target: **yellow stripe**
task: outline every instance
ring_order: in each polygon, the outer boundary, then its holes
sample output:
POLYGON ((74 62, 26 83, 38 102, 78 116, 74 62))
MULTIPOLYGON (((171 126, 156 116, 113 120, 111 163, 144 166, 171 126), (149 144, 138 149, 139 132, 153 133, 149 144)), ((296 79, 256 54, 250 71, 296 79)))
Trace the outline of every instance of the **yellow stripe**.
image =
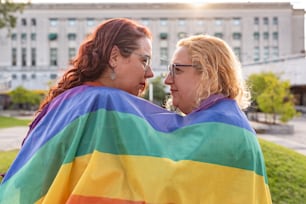
POLYGON ((270 203, 271 200, 268 186, 266 186, 263 177, 255 174, 253 172, 240 169, 191 161, 184 161, 176 162, 168 159, 140 156, 115 155, 97 152, 92 154, 80 157, 75 159, 73 163, 62 166, 55 180, 46 196, 39 201, 44 200, 44 203, 65 203, 69 197, 70 194, 86 196, 92 196, 121 199, 135 201, 146 201, 146 203, 224 203, 246 204, 259 203, 261 204, 270 203))
POLYGON ((46 195, 36 202, 36 204, 44 203, 48 203, 52 204, 57 203, 65 203, 69 197, 76 187, 79 179, 81 178, 83 173, 87 166, 90 161, 91 154, 76 158, 73 163, 68 164, 64 165, 61 167, 48 192, 46 195))

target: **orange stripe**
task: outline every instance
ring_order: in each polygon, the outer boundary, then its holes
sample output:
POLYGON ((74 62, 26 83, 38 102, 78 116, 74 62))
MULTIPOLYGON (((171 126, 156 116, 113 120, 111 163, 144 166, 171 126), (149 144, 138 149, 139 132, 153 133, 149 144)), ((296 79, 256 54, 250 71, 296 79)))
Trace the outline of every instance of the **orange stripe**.
POLYGON ((95 197, 76 195, 72 195, 69 199, 67 203, 68 204, 78 204, 82 203, 86 204, 90 203, 91 204, 102 204, 100 203, 107 204, 145 204, 145 202, 143 201, 132 201, 119 199, 115 199, 99 197, 95 197))

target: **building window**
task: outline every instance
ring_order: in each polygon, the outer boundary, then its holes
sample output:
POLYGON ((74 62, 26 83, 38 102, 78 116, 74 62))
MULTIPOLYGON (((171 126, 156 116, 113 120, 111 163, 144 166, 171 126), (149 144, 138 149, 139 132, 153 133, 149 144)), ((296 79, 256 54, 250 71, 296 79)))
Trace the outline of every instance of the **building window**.
POLYGON ((76 49, 74 48, 69 48, 68 51, 68 59, 71 59, 75 57, 76 53, 76 49))
POLYGON ((11 39, 12 41, 16 41, 17 39, 17 34, 16 33, 12 33, 11 35, 11 39))
POLYGON ((27 24, 27 22, 25 18, 22 18, 21 21, 22 26, 26 26, 27 24))
POLYGON ((32 79, 36 79, 36 74, 32 74, 31 77, 32 79))
POLYGON ((259 19, 260 18, 256 17, 254 19, 254 25, 259 25, 259 19))
POLYGON ((223 19, 221 18, 215 18, 214 22, 216 26, 221 26, 223 23, 223 19))
POLYGON ((239 47, 234 47, 233 50, 238 59, 241 60, 241 48, 239 47))
POLYGON ((32 26, 36 26, 36 19, 34 18, 31 19, 31 24, 32 26))
POLYGON ((270 56, 269 49, 269 47, 267 46, 265 46, 263 51, 264 53, 263 52, 264 56, 264 60, 268 60, 270 56))
POLYGON ((160 39, 163 40, 167 40, 168 36, 168 34, 163 32, 164 33, 160 33, 160 39))
POLYGON ((232 19, 232 24, 236 26, 239 26, 241 23, 241 18, 237 17, 236 17, 232 19))
POLYGON ((264 17, 263 19, 263 23, 264 25, 268 25, 269 24, 269 20, 268 17, 264 17))
POLYGON ((27 75, 26 74, 22 74, 21 77, 22 80, 26 80, 27 79, 27 75))
POLYGON ((71 26, 75 26, 76 24, 76 19, 74 18, 68 18, 68 25, 71 26))
POLYGON ((36 33, 31 33, 31 41, 36 41, 36 33))
POLYGON ((179 18, 178 21, 178 26, 185 26, 186 24, 186 19, 184 18, 179 18))
POLYGON ((57 33, 51 33, 48 35, 48 39, 51 41, 53 41, 57 40, 58 36, 57 33))
POLYGON ((12 79, 17 79, 17 75, 16 74, 12 74, 12 79))
POLYGON ((26 48, 22 48, 21 51, 22 53, 21 54, 22 66, 26 66, 27 65, 26 56, 26 48))
POLYGON ((53 66, 57 66, 57 48, 50 48, 50 65, 53 66))
POLYGON ((168 48, 166 47, 161 47, 160 50, 160 65, 167 65, 168 63, 168 48))
POLYGON ((272 47, 272 57, 274 58, 278 58, 279 56, 279 49, 276 45, 275 47, 272 47))
POLYGON ((32 66, 36 66, 36 48, 31 48, 31 64, 32 66))
POLYGON ((259 40, 260 36, 259 32, 254 32, 253 35, 253 39, 255 40, 259 40))
POLYGON ((278 40, 278 32, 273 32, 273 40, 278 40))
POLYGON ((179 32, 178 35, 178 39, 186 38, 188 35, 186 32, 179 32))
POLYGON ((58 19, 56 18, 50 18, 49 21, 50 26, 54 27, 58 25, 58 19))
POLYGON ((26 41, 27 37, 26 33, 22 33, 21 36, 21 41, 24 43, 26 41))
POLYGON ((54 80, 55 79, 57 78, 57 74, 50 74, 50 79, 54 80))
POLYGON ((93 18, 87 18, 86 23, 87 21, 87 26, 94 26, 95 22, 95 19, 93 18))
POLYGON ((253 60, 256 62, 260 60, 260 52, 259 47, 254 47, 253 54, 253 60))
POLYGON ((168 19, 166 18, 161 18, 160 21, 160 26, 167 26, 168 24, 168 19))
POLYGON ((215 33, 214 32, 214 36, 222 39, 223 37, 223 33, 219 32, 215 33))
POLYGON ((67 36, 69 41, 75 41, 76 39, 76 34, 74 33, 69 33, 68 36, 67 36))
POLYGON ((273 25, 278 25, 278 17, 273 17, 273 25))
POLYGON ((143 25, 148 26, 150 23, 150 19, 146 18, 142 18, 141 21, 143 25))
POLYGON ((269 33, 268 32, 264 32, 263 34, 263 38, 264 40, 268 40, 269 38, 269 33))
POLYGON ((17 49, 16 48, 12 48, 12 57, 11 55, 12 59, 12 63, 11 61, 12 65, 12 66, 16 66, 17 64, 17 49))
POLYGON ((236 32, 232 34, 233 39, 236 40, 241 40, 241 33, 238 33, 236 32))

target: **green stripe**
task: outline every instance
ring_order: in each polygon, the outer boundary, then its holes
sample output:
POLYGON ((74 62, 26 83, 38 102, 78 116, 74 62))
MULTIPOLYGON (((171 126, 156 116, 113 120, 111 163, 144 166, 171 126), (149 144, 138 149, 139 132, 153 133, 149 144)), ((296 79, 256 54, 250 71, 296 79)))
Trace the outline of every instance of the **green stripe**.
MULTIPOLYGON (((261 154, 260 147, 256 137, 250 132, 241 128, 221 123, 202 123, 182 128, 172 133, 165 133, 154 130, 146 121, 139 117, 129 114, 112 111, 99 110, 99 111, 83 117, 74 122, 54 140, 60 139, 66 135, 73 135, 75 138, 74 143, 70 145, 70 149, 74 149, 74 151, 69 151, 65 161, 67 163, 73 162, 74 157, 89 154, 94 150, 114 154, 137 155, 142 155, 167 158, 174 160, 191 160, 210 163, 238 168, 255 171, 258 175, 263 175, 263 170, 261 165, 254 167, 254 161, 254 160, 263 158, 261 154)), ((262 164, 259 159, 255 164, 262 164)), ((61 141, 53 141, 57 144, 61 141)))

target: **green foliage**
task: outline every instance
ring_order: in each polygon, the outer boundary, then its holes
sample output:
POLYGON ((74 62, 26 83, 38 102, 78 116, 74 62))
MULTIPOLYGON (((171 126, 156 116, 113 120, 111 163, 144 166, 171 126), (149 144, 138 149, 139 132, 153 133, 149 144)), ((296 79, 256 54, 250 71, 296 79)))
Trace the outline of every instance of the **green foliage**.
MULTIPOLYGON (((155 77, 151 82, 153 85, 153 102, 158 105, 161 106, 163 106, 165 102, 166 94, 165 90, 165 86, 162 80, 163 80, 163 77, 161 76, 157 76, 159 77, 155 77)), ((145 99, 149 100, 149 89, 147 89, 144 96, 145 99)))
POLYGON ((248 77, 247 82, 250 87, 251 95, 254 102, 260 94, 261 95, 264 90, 268 87, 267 80, 266 82, 265 78, 274 77, 274 74, 270 72, 269 73, 257 74, 253 74, 248 77))
POLYGON ((10 0, 0 0, 0 29, 5 27, 8 28, 9 31, 16 26, 16 23, 17 19, 14 14, 15 13, 19 11, 21 13, 27 4, 21 3, 14 3, 10 0))
POLYGON ((18 87, 9 93, 10 96, 13 104, 16 105, 18 105, 23 104, 21 105, 35 106, 39 105, 42 98, 43 97, 42 94, 36 93, 38 92, 28 90, 24 88, 21 86, 18 87))
POLYGON ((273 143, 260 139, 259 141, 263 152, 266 164, 268 179, 270 190, 272 197, 273 204, 297 204, 304 203, 306 199, 306 156, 298 153, 294 151, 273 143))
POLYGON ((0 128, 6 128, 18 126, 28 126, 30 124, 31 120, 25 119, 18 119, 10 117, 0 116, 0 128))
POLYGON ((291 119, 298 114, 295 109, 294 104, 293 96, 290 92, 290 85, 289 81, 281 81, 272 71, 267 73, 255 74, 249 76, 247 82, 251 89, 252 99, 257 103, 258 107, 262 112, 272 114, 273 116, 273 123, 276 123, 277 117, 279 114, 281 122, 286 122, 291 119))

